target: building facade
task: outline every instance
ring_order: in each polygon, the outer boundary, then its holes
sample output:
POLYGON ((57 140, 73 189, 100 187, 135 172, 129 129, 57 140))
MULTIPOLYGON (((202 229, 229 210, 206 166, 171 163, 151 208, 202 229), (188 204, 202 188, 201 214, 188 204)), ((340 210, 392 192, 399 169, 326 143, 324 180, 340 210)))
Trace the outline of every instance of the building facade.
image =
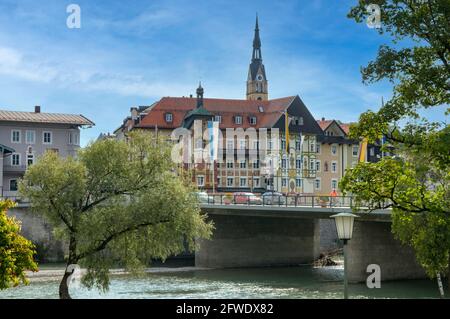
POLYGON ((193 151, 181 166, 192 173, 193 180, 200 189, 221 192, 231 192, 240 191, 263 192, 270 190, 286 193, 315 194, 328 194, 334 190, 339 191, 338 183, 348 167, 358 160, 358 147, 359 143, 348 139, 348 125, 332 121, 316 121, 300 97, 292 96, 274 99, 269 99, 267 74, 263 63, 258 18, 255 27, 252 56, 248 71, 245 99, 222 99, 204 98, 204 89, 200 84, 194 97, 165 97, 151 105, 131 108, 130 114, 114 133, 118 139, 126 138, 127 132, 137 129, 147 130, 159 135, 164 135, 175 143, 180 143, 180 137, 172 132, 179 128, 184 128, 190 132, 189 146, 185 146, 193 151), (214 122, 218 125, 222 138, 216 161, 195 161, 196 152, 205 152, 204 148, 208 143, 208 122, 214 122), (201 136, 194 136, 196 120, 200 125, 201 136), (258 136, 258 140, 254 140, 251 135, 252 130, 264 134, 258 136))
POLYGON ((2 197, 13 197, 17 196, 17 188, 19 179, 23 176, 27 168, 38 160, 39 157, 47 151, 53 151, 64 157, 71 156, 75 156, 80 146, 80 127, 89 126, 93 126, 94 123, 81 115, 49 113, 41 113, 40 106, 36 106, 34 112, 28 112, 8 111, 0 110, 0 142, 4 151, 0 160, 0 185, 2 197))

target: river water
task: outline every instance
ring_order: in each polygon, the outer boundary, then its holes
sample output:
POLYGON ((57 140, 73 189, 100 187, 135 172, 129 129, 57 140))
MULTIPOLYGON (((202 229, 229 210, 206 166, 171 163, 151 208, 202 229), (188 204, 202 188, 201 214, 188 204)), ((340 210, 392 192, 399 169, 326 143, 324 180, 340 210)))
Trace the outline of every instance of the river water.
MULTIPOLYGON (((310 266, 300 266, 285 268, 233 269, 217 270, 197 270, 179 271, 173 268, 167 271, 147 274, 137 277, 129 275, 116 275, 111 277, 110 290, 104 293, 95 289, 91 290, 84 288, 71 288, 72 298, 206 298, 210 299, 217 298, 342 298, 343 292, 343 285, 342 281, 343 271, 342 267, 336 267, 314 268, 310 266)), ((365 284, 349 284, 350 298, 439 298, 436 281, 427 280, 409 280, 407 281, 383 282, 380 289, 368 289, 365 284)), ((57 298, 60 277, 42 278, 38 280, 33 280, 30 285, 8 289, 0 292, 0 298, 57 298)))

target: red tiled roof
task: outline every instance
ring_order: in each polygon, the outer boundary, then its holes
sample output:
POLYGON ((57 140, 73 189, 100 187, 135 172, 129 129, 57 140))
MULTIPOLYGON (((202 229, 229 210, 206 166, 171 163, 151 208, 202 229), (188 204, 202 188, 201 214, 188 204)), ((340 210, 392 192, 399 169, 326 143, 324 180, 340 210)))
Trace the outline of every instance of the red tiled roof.
MULTIPOLYGON (((204 108, 214 115, 219 115, 223 118, 220 124, 220 128, 234 128, 239 127, 244 128, 253 127, 257 128, 262 127, 269 127, 273 126, 296 96, 291 96, 267 101, 253 100, 222 99, 204 98, 204 108), (243 118, 242 124, 238 125, 234 123, 234 116, 241 115, 243 118), (255 116, 257 119, 256 125, 251 125, 246 117, 255 116), (263 108, 263 113, 258 109, 261 105, 263 108)), ((156 104, 140 122, 139 127, 149 127, 168 128, 172 129, 182 126, 185 115, 196 107, 197 98, 175 97, 164 97, 156 104), (173 113, 173 120, 170 124, 165 121, 165 113, 173 113)))
POLYGON ((340 124, 340 126, 347 135, 349 134, 350 128, 350 124, 352 123, 344 123, 340 124))
POLYGON ((322 130, 325 131, 334 120, 317 120, 317 122, 322 130))

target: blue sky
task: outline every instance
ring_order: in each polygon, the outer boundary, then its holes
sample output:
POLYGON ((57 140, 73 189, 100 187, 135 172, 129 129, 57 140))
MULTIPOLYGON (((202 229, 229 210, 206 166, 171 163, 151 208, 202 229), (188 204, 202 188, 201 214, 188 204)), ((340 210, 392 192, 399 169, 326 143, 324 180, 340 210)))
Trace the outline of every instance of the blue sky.
POLYGON ((273 98, 299 94, 316 118, 335 118, 344 121, 355 121, 360 113, 370 108, 378 109, 382 97, 389 98, 391 89, 387 83, 366 86, 361 83, 360 67, 375 57, 379 45, 390 41, 364 24, 357 24, 345 16, 356 0, 246 1, 169 0, 165 1, 79 0, 66 1, 58 0, 0 0, 0 109, 31 111, 34 105, 41 105, 44 112, 81 113, 95 122, 97 126, 82 132, 82 145, 94 139, 102 132, 110 132, 118 127, 132 106, 148 105, 164 96, 187 96, 194 93, 200 79, 205 90, 205 97, 244 98, 246 77, 251 53, 255 14, 259 14, 263 57, 269 83, 269 96, 273 98), (81 29, 68 29, 66 7, 74 2, 81 7, 81 29))

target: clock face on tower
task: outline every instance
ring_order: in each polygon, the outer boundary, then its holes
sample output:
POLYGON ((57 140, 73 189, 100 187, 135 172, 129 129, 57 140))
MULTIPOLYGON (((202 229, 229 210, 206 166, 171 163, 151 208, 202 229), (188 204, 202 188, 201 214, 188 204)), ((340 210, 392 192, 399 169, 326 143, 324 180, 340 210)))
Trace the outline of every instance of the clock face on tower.
POLYGON ((263 80, 263 76, 260 74, 258 74, 256 78, 258 82, 259 81, 262 81, 263 80))

